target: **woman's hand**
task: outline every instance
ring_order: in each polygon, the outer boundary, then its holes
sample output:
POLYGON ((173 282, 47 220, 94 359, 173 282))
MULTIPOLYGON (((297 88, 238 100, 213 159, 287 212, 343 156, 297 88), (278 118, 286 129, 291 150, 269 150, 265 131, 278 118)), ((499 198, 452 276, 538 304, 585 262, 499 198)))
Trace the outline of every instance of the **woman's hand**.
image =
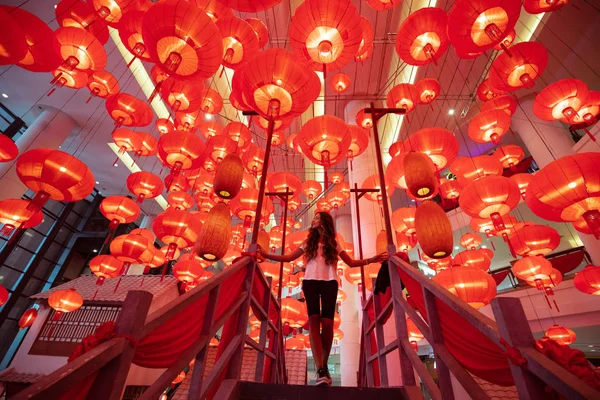
POLYGON ((388 254, 386 253, 382 253, 378 255, 370 258, 367 260, 369 264, 374 263, 379 263, 383 261, 388 259, 388 254))

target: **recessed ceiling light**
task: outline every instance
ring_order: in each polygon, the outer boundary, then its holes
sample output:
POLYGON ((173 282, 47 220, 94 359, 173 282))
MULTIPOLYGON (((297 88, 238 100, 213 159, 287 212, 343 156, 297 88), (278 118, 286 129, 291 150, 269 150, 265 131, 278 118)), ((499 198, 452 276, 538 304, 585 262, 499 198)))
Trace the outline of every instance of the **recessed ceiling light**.
POLYGON ((113 166, 116 167, 118 167, 118 163, 116 162, 114 162, 113 166))
POLYGON ((593 349, 589 351, 594 352, 597 350, 593 349))
POLYGON ((57 4, 55 4, 54 7, 55 10, 57 8, 57 4))
POLYGON ((97 249, 93 249, 93 252, 96 253, 99 251, 97 249))
POLYGON ((449 115, 453 115, 455 114, 455 110, 453 109, 449 109, 448 113, 449 115))
POLYGON ((98 185, 99 183, 99 181, 96 181, 95 184, 98 185))
POLYGON ((488 247, 485 245, 483 245, 482 248, 484 248, 484 249, 488 247))
POLYGON ((205 114, 204 117, 205 120, 212 120, 214 118, 212 114, 205 114))
POLYGON ((595 346, 593 345, 588 345, 588 347, 592 348, 593 347, 595 346))
POLYGON ((7 98, 8 98, 8 95, 6 93, 2 93, 2 97, 7 98))
POLYGON ((454 248, 458 250, 459 248, 459 246, 455 246, 454 248))

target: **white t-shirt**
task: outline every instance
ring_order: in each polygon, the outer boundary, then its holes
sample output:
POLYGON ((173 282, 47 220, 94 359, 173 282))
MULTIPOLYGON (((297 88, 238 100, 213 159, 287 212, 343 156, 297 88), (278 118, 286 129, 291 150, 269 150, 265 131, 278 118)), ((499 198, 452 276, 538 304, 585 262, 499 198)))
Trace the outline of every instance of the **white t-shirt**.
MULTIPOLYGON (((320 280, 324 281, 337 280, 336 268, 337 264, 331 265, 327 265, 322 249, 322 243, 319 243, 316 257, 307 262, 304 278, 304 280, 320 280)), ((299 247, 305 252, 306 240, 299 247)), ((344 251, 338 243, 337 248, 338 254, 344 251)))

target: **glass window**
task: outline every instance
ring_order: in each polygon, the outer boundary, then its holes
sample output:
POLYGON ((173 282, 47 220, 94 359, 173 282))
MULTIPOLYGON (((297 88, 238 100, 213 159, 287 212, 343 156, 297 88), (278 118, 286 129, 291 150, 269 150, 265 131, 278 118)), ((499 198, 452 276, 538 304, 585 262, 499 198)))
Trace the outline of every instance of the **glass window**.
POLYGON ((40 279, 45 280, 46 280, 55 267, 56 263, 52 262, 49 261, 43 258, 42 258, 36 270, 34 271, 33 276, 40 279))
POLYGON ((39 293, 43 286, 44 282, 34 277, 31 277, 27 282, 23 291, 22 295, 28 297, 33 295, 39 293))
POLYGON ((66 245, 73 231, 70 229, 66 227, 61 227, 56 235, 55 242, 59 243, 63 245, 66 245))
POLYGON ((19 242, 19 246, 35 252, 41 244, 45 237, 45 236, 39 233, 32 229, 28 229, 23 235, 23 236, 19 242))
POLYGON ((57 261, 64 248, 65 247, 60 244, 55 242, 53 242, 48 249, 48 251, 44 254, 44 258, 45 258, 50 261, 57 261))
POLYGON ((18 246, 11 252, 5 263, 5 265, 12 267, 17 270, 23 271, 30 261, 34 253, 18 246))
POLYGON ((13 286, 14 286, 21 275, 21 272, 10 268, 5 266, 0 268, 0 284, 8 290, 11 290, 13 286))
POLYGON ((67 216, 66 220, 66 224, 75 229, 81 218, 75 213, 71 213, 67 216))
POLYGON ((65 205, 61 202, 56 201, 52 200, 50 200, 44 205, 44 209, 55 216, 59 216, 64 206, 65 205))
POLYGON ((45 214, 44 215, 43 222, 34 228, 34 229, 44 235, 47 235, 48 233, 55 221, 55 217, 45 214))
POLYGON ((22 296, 16 301, 16 302, 14 306, 9 314, 9 318, 18 320, 26 309, 28 309, 33 303, 34 302, 26 297, 22 296))

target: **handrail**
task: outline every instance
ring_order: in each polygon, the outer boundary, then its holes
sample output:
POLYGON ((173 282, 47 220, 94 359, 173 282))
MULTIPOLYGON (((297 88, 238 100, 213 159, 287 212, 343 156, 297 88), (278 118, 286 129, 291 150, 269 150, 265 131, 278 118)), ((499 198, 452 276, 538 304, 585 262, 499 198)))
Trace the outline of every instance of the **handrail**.
MULTIPOLYGON (((250 257, 243 257, 222 272, 207 280, 188 292, 148 315, 152 296, 149 292, 133 291, 128 294, 115 326, 117 337, 108 340, 38 381, 15 396, 16 400, 58 398, 87 377, 96 376, 88 398, 119 400, 136 349, 127 338, 139 339, 144 337, 180 312, 206 296, 207 300, 200 334, 142 395, 142 399, 156 399, 194 357, 196 362, 190 387, 190 398, 203 398, 216 386, 225 370, 227 379, 239 379, 249 313, 251 308, 258 310, 258 317, 261 322, 261 340, 255 347, 259 353, 259 360, 268 359, 271 366, 270 380, 281 384, 285 375, 285 361, 282 356, 282 347, 280 305, 272 292, 270 279, 266 279, 255 260, 250 257), (203 376, 208 345, 211 339, 228 321, 234 322, 235 336, 230 340, 205 380, 203 376), (215 315, 221 286, 228 278, 244 269, 246 272, 240 294, 227 309, 219 315, 215 315), (261 305, 253 294, 254 285, 261 285, 265 292, 264 301, 261 305), (266 346, 267 332, 270 328, 273 334, 269 341, 274 346, 266 346), (277 311, 277 315, 268 315, 273 309, 277 311)), ((256 370, 256 380, 262 380, 264 361, 256 370)))
MULTIPOLYGON (((527 370, 508 362, 520 397, 530 399, 543 398, 546 385, 552 386, 562 397, 573 399, 591 399, 600 398, 600 393, 560 366, 536 350, 535 343, 519 299, 507 298, 498 298, 491 300, 496 322, 485 316, 396 256, 389 257, 391 289, 390 302, 383 307, 378 306, 378 299, 372 295, 363 301, 363 322, 361 356, 360 381, 368 385, 373 383, 367 378, 372 371, 372 363, 377 360, 382 360, 382 356, 398 348, 401 362, 401 373, 405 378, 404 366, 408 365, 410 370, 415 369, 432 399, 454 399, 452 384, 450 377, 450 371, 474 400, 489 399, 489 396, 449 351, 444 344, 436 300, 441 301, 466 320, 465 321, 499 346, 502 339, 521 353, 527 361, 527 370), (438 367, 439 387, 434 382, 408 341, 406 331, 402 332, 399 322, 406 318, 407 313, 432 347, 438 367), (429 324, 411 307, 403 296, 399 270, 408 275, 421 286, 429 324), (380 330, 385 315, 389 310, 390 304, 395 317, 397 340, 386 345, 377 339, 377 350, 373 355, 368 345, 370 332, 380 330), (373 322, 369 323, 369 312, 372 307, 374 311, 373 322)), ((387 384, 387 376, 381 375, 382 387, 387 384)), ((387 369, 380 366, 380 374, 387 373, 387 369)))

